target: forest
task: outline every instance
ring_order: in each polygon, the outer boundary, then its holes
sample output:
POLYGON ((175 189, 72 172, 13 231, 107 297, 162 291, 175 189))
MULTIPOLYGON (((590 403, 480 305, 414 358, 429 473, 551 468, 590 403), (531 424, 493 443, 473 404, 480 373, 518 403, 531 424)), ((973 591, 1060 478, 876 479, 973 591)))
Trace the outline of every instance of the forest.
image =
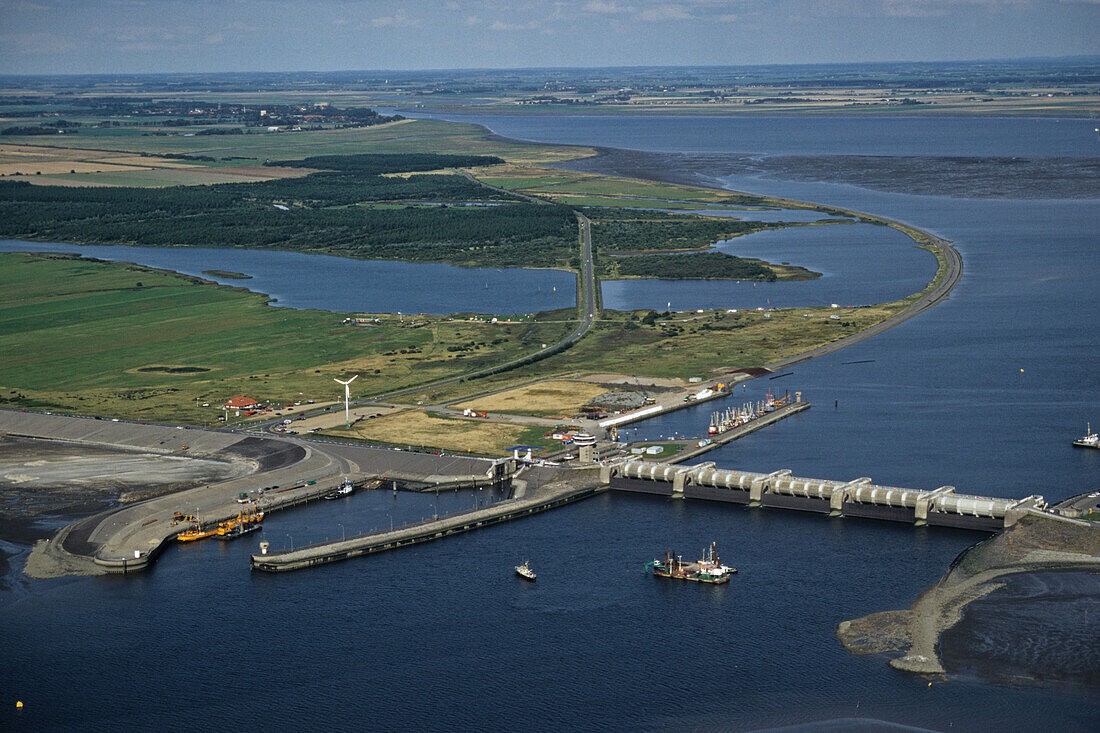
POLYGON ((790 226, 787 222, 744 221, 733 219, 630 209, 584 208, 584 214, 592 220, 593 238, 600 250, 609 253, 645 252, 701 249, 721 240, 753 232, 790 226))
POLYGON ((613 263, 621 277, 647 277, 673 279, 731 279, 775 282, 777 276, 773 271, 758 261, 745 259, 719 252, 703 252, 660 255, 638 255, 614 258, 613 263))
MULTIPOLYGON (((533 204, 483 186, 458 175, 412 175, 408 177, 386 177, 379 173, 484 164, 498 160, 490 156, 413 155, 409 156, 340 156, 319 162, 342 170, 317 172, 303 177, 251 183, 155 188, 89 188, 31 185, 26 182, 0 181, 0 236, 62 242, 289 249, 365 258, 445 262, 467 265, 515 265, 566 266, 575 248, 577 236, 575 217, 567 206, 533 204)), ((302 162, 312 168, 317 159, 302 162)))

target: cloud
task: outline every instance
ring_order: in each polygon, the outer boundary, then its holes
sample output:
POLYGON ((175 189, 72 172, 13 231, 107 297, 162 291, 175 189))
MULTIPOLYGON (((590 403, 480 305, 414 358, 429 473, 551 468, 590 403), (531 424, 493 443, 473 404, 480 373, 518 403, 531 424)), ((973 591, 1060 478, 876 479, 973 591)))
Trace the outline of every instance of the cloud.
POLYGON ((13 2, 0 2, 0 8, 14 12, 49 12, 57 10, 56 8, 36 2, 29 2, 25 0, 17 0, 13 2))
POLYGON ((58 34, 51 32, 15 32, 0 34, 0 43, 8 53, 15 52, 28 55, 39 54, 53 54, 87 50, 91 45, 87 38, 74 38, 64 34, 58 34))
POLYGON ((605 14, 622 13, 628 12, 630 8, 620 5, 614 0, 591 0, 582 7, 588 12, 605 14))
POLYGON ((684 20, 689 20, 693 17, 683 6, 675 5, 663 5, 641 11, 637 16, 639 20, 650 22, 660 22, 684 20))
POLYGON ((399 9, 390 16, 384 16, 372 18, 370 22, 373 27, 400 27, 417 25, 420 21, 409 17, 404 10, 399 9))
POLYGON ((509 31, 534 30, 540 27, 538 22, 532 21, 525 23, 507 23, 499 20, 492 23, 490 29, 497 31, 509 31))

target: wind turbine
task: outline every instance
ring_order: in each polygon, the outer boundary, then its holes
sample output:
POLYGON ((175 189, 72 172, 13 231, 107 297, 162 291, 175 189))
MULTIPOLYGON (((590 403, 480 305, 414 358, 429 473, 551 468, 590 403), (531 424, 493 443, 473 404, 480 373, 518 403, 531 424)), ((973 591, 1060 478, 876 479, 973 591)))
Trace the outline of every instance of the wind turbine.
POLYGON ((346 381, 344 381, 334 378, 334 381, 345 386, 345 409, 346 427, 350 428, 350 415, 349 411, 350 395, 350 383, 360 375, 356 375, 346 381))

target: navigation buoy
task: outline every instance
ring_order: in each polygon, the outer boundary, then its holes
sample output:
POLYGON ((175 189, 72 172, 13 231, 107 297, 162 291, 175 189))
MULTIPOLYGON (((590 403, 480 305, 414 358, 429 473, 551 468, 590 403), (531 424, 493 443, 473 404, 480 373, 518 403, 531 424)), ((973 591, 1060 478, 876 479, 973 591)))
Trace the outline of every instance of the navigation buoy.
POLYGON ((21 701, 17 701, 15 705, 16 709, 22 709, 23 707, 23 702, 21 701))

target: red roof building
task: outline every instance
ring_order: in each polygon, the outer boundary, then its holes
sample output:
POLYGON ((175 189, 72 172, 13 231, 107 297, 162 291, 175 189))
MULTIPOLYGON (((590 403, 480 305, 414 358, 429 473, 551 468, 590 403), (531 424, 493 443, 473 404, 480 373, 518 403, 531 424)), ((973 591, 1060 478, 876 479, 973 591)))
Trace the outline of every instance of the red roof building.
POLYGON ((243 396, 238 396, 228 400, 225 404, 225 409, 243 410, 253 409, 260 406, 258 402, 251 398, 243 396))

